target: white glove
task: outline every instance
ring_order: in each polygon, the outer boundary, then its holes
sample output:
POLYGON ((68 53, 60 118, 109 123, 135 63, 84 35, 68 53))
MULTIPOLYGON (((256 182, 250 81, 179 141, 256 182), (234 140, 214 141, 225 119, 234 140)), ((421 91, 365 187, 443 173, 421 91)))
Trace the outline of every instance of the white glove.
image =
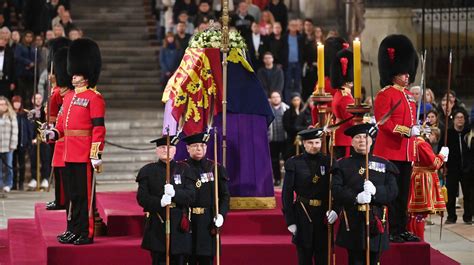
POLYGON ((293 225, 288 226, 288 231, 289 231, 294 235, 295 235, 297 230, 297 226, 295 224, 291 224, 293 225))
POLYGON ((171 204, 171 197, 169 195, 165 194, 162 196, 161 203, 161 207, 165 207, 171 204))
POLYGON ((326 212, 327 220, 329 224, 333 224, 338 218, 338 216, 336 212, 332 210, 326 212))
POLYGON ((214 218, 214 223, 217 228, 221 227, 223 225, 224 219, 222 215, 220 214, 219 214, 215 217, 214 218))
POLYGON ((55 138, 55 132, 52 130, 47 129, 42 131, 42 138, 46 139, 47 140, 54 140, 55 138))
POLYGON ((95 169, 99 168, 102 164, 102 160, 100 159, 91 159, 91 163, 94 169, 95 169))
POLYGON ((439 154, 440 154, 444 157, 443 161, 446 162, 448 161, 449 152, 449 148, 447 146, 443 146, 440 151, 439 154))
POLYGON ((365 191, 362 192, 357 195, 357 203, 362 204, 366 204, 371 202, 371 194, 369 192, 365 191))
POLYGON ((164 190, 165 194, 169 195, 170 197, 174 197, 175 195, 175 191, 173 185, 169 184, 167 184, 164 186, 164 190))
POLYGON ((419 125, 414 125, 411 129, 410 137, 411 136, 419 136, 421 132, 421 126, 419 125))
POLYGON ((371 195, 375 195, 376 193, 376 188, 370 180, 368 180, 364 182, 364 191, 365 191, 371 194, 371 195))

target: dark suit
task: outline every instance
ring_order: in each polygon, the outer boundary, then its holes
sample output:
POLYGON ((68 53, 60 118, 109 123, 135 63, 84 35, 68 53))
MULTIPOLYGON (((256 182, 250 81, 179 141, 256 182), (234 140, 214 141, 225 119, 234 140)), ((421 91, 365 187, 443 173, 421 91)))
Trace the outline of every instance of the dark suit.
POLYGON ((15 82, 15 68, 14 55, 12 49, 8 47, 7 46, 3 52, 3 55, 0 52, 0 56, 3 56, 4 59, 3 62, 3 68, 0 75, 0 96, 4 96, 10 99, 11 99, 12 94, 10 89, 10 85, 15 82))
POLYGON ((268 40, 266 36, 260 35, 260 39, 259 46, 255 47, 253 40, 253 34, 248 34, 250 35, 247 35, 246 39, 248 50, 249 55, 254 69, 256 72, 263 64, 263 58, 264 54, 268 49, 268 40))

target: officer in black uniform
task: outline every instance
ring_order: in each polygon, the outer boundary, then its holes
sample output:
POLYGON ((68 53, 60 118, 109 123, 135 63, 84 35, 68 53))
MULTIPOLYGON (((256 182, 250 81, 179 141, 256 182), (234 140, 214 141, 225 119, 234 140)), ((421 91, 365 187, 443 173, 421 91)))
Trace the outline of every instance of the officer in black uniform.
POLYGON ((365 158, 366 150, 370 150, 372 143, 372 137, 369 131, 374 131, 373 124, 360 124, 348 128, 344 133, 352 138, 352 146, 355 151, 350 157, 339 160, 333 167, 333 181, 332 192, 336 204, 343 208, 340 227, 337 235, 336 244, 348 250, 348 265, 365 265, 366 233, 365 204, 370 204, 370 264, 375 265, 381 252, 389 248, 387 205, 395 199, 398 193, 398 189, 395 177, 399 173, 397 167, 387 160, 369 154, 369 180, 365 181, 366 162, 365 158))
POLYGON ((166 214, 165 209, 167 205, 170 205, 170 257, 171 264, 184 265, 188 256, 191 255, 192 235, 191 236, 189 217, 190 205, 193 201, 195 197, 195 189, 194 185, 195 181, 189 167, 186 163, 173 161, 173 158, 176 152, 176 138, 171 137, 170 154, 170 180, 171 184, 166 184, 166 165, 167 155, 166 136, 152 141, 150 143, 156 143, 156 153, 159 159, 158 162, 148 164, 141 168, 136 179, 139 185, 137 195, 137 201, 143 208, 146 213, 146 221, 144 234, 142 244, 142 248, 149 250, 151 253, 153 265, 165 264, 166 260, 165 230, 166 214))
POLYGON ((288 229, 293 235, 293 242, 297 248, 299 264, 304 265, 310 264, 323 265, 327 264, 327 250, 328 246, 327 237, 327 223, 333 223, 337 220, 337 215, 335 211, 328 211, 329 178, 330 168, 330 158, 320 153, 323 133, 322 129, 315 128, 304 130, 298 133, 302 137, 305 153, 295 156, 287 160, 285 164, 285 175, 282 192, 283 210, 288 229), (293 194, 296 193, 296 201, 293 194))
POLYGON ((192 226, 192 254, 189 264, 212 265, 216 250, 216 231, 223 225, 224 219, 229 209, 230 194, 228 189, 227 178, 227 174, 223 166, 218 165, 218 173, 219 177, 218 182, 219 214, 216 215, 215 211, 214 164, 215 162, 206 158, 207 144, 210 135, 206 133, 198 133, 182 139, 187 145, 187 148, 190 158, 185 161, 190 167, 195 180, 196 196, 195 201, 191 204, 192 210, 191 220, 192 226))

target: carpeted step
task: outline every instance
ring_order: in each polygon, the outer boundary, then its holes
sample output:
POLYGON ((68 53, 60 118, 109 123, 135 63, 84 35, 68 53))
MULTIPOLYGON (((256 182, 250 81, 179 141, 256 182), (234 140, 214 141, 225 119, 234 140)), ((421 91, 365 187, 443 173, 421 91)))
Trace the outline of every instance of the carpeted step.
POLYGON ((6 229, 1 229, 0 232, 0 264, 3 265, 11 265, 10 257, 9 253, 10 247, 8 234, 8 230, 6 229))
POLYGON ((10 260, 12 265, 39 265, 46 264, 46 250, 41 234, 36 225, 35 219, 8 219, 8 231, 10 260))

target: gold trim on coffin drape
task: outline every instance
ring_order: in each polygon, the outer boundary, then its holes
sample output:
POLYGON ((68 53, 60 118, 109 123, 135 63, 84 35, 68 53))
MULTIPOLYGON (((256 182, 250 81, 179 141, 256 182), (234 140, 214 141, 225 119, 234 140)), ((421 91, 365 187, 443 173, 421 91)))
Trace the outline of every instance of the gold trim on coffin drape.
POLYGON ((272 209, 276 208, 276 201, 275 197, 231 197, 230 200, 230 209, 234 210, 257 209, 272 209))

